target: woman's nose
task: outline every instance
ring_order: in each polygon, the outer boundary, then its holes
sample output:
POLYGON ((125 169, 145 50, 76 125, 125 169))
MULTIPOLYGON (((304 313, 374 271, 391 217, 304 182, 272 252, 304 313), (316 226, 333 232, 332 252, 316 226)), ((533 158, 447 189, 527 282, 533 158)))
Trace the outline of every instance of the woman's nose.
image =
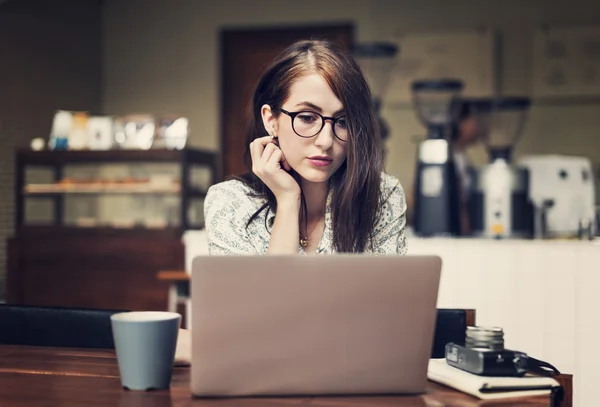
POLYGON ((324 151, 329 149, 333 144, 333 140, 335 136, 333 132, 333 122, 329 119, 327 119, 324 126, 320 132, 317 136, 315 141, 315 145, 319 146, 324 151))

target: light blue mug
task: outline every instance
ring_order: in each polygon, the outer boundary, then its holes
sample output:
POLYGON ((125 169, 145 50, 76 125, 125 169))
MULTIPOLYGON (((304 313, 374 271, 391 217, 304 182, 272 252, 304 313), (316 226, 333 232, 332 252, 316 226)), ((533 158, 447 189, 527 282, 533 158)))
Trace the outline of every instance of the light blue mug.
POLYGON ((122 387, 133 390, 169 389, 170 385, 181 318, 180 314, 171 312, 134 311, 111 315, 111 323, 122 387))

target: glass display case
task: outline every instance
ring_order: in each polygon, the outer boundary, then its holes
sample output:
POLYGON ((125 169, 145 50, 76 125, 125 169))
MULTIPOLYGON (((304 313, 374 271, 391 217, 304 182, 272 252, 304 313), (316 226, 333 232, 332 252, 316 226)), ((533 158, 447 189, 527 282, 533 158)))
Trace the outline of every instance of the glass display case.
POLYGON ((203 228, 203 201, 209 186, 217 182, 219 176, 218 153, 192 148, 185 148, 181 150, 166 150, 50 151, 19 150, 16 157, 16 213, 15 226, 17 232, 51 227, 58 228, 131 229, 172 229, 180 231, 203 228))

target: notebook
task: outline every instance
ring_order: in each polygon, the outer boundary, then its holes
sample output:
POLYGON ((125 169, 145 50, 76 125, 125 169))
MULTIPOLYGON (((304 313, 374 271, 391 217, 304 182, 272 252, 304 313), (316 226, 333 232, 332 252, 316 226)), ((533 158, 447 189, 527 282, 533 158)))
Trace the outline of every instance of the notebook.
POLYGON ((515 377, 492 377, 476 375, 456 368, 447 364, 446 359, 430 359, 429 362, 427 376, 429 380, 439 383, 484 400, 498 399, 542 395, 549 395, 553 387, 559 387, 560 385, 555 379, 551 378, 535 376, 515 377))

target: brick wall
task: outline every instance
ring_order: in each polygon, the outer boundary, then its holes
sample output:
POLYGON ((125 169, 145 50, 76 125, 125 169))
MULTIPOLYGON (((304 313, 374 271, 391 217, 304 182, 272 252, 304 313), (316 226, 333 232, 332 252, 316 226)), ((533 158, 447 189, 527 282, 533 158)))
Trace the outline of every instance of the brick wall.
POLYGON ((47 139, 55 109, 86 110, 95 113, 101 113, 102 99, 102 0, 9 0, 0 4, 0 301, 5 297, 3 283, 6 267, 6 240, 14 231, 14 148, 28 146, 32 138, 41 137, 47 139))

